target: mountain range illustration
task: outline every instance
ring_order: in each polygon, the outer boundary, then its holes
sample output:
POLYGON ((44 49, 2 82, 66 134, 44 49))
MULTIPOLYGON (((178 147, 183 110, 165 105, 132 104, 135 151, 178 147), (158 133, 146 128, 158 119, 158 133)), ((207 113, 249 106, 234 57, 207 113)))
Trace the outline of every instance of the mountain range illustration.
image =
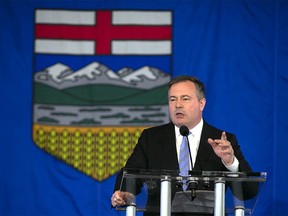
POLYGON ((152 105, 162 105, 167 104, 167 96, 168 84, 171 78, 170 75, 156 68, 144 66, 136 70, 126 67, 116 72, 113 71, 105 65, 98 62, 93 62, 74 72, 69 66, 61 63, 57 63, 46 68, 34 74, 34 103, 39 104, 62 105, 85 106, 91 106, 106 105, 110 106, 141 105, 147 106, 152 105))
POLYGON ((154 88, 157 86, 161 86, 169 83, 170 79, 170 75, 154 67, 144 66, 136 70, 134 70, 128 67, 125 67, 120 70, 116 72, 113 71, 105 65, 98 62, 93 62, 74 72, 70 67, 66 65, 61 63, 57 63, 46 68, 36 73, 35 72, 34 80, 35 82, 44 84, 52 87, 58 89, 64 89, 73 87, 78 86, 98 84, 106 84, 131 88, 147 90, 154 88))

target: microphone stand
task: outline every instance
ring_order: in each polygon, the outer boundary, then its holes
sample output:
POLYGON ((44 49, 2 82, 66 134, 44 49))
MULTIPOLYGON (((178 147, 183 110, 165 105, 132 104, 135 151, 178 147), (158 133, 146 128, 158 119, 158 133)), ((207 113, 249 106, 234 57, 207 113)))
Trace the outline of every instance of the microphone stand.
POLYGON ((188 183, 191 190, 191 200, 193 201, 196 197, 196 190, 198 186, 198 181, 194 180, 190 181, 188 183))

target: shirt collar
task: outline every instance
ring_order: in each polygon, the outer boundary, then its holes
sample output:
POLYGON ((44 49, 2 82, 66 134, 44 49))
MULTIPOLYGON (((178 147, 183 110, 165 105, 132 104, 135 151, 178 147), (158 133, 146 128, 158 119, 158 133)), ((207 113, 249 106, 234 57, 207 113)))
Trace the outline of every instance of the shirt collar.
MULTIPOLYGON (((203 126, 203 118, 201 118, 200 122, 193 128, 190 130, 189 130, 193 135, 194 136, 198 136, 200 137, 203 126)), ((181 135, 180 132, 180 128, 175 125, 176 136, 180 136, 181 135)))

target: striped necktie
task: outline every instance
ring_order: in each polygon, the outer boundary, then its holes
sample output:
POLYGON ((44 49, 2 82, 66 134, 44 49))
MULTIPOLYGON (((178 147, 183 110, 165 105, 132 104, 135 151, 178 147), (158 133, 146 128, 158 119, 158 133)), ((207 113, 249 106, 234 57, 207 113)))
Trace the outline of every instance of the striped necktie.
MULTIPOLYGON (((188 176, 188 172, 190 169, 190 158, 189 153, 190 155, 187 139, 188 137, 183 136, 182 142, 180 148, 179 165, 180 171, 179 175, 182 176, 188 176)), ((187 188, 186 181, 183 180, 183 185, 182 187, 184 191, 188 189, 187 188)))

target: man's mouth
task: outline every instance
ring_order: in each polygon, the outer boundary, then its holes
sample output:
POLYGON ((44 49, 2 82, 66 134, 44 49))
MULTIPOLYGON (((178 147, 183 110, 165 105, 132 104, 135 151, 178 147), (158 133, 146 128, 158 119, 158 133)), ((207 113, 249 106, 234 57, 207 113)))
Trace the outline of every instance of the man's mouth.
POLYGON ((175 115, 177 118, 183 118, 184 117, 184 113, 178 112, 176 112, 175 115))

